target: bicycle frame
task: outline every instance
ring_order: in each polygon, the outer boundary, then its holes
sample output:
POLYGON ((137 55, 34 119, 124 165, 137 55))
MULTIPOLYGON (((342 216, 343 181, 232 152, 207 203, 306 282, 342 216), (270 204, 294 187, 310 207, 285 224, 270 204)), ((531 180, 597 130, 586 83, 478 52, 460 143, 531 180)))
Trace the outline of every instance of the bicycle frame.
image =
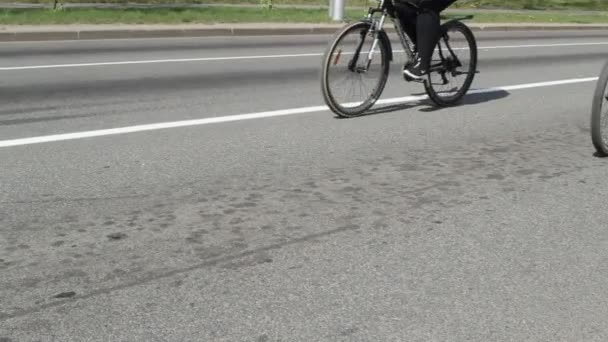
MULTIPOLYGON (((341 117, 354 117, 362 115, 376 103, 381 96, 390 76, 390 62, 397 62, 393 57, 393 40, 384 29, 388 18, 392 20, 403 50, 397 51, 400 55, 399 65, 405 57, 404 71, 418 61, 419 53, 414 34, 409 28, 410 22, 401 22, 401 9, 396 7, 392 0, 377 0, 377 6, 368 8, 366 17, 347 25, 335 34, 323 57, 323 66, 321 78, 321 88, 324 100, 332 112, 341 117), (335 72, 346 73, 344 78, 335 72)), ((463 23, 458 20, 451 20, 440 25, 439 39, 434 43, 433 58, 431 62, 432 70, 428 70, 427 76, 418 78, 409 77, 408 72, 402 72, 405 81, 422 83, 429 98, 435 105, 444 107, 456 104, 460 101, 469 89, 477 71, 477 45, 472 31, 463 23), (470 62, 462 63, 455 53, 462 36, 470 54, 470 62), (446 89, 436 85, 451 84, 453 76, 466 74, 461 85, 446 89), (435 73, 440 74, 438 82, 435 73), (462 66, 467 68, 462 72, 462 66)), ((418 6, 414 3, 408 2, 405 6, 410 6, 419 14, 424 13, 425 9, 418 6)))
MULTIPOLYGON (((403 46, 409 60, 414 60, 413 46, 415 50, 415 47, 412 41, 400 27, 400 23, 398 18, 392 14, 394 10, 392 6, 391 0, 378 0, 379 5, 375 8, 369 8, 367 16, 365 20, 371 23, 370 33, 372 34, 374 40, 371 48, 367 55, 365 66, 362 70, 358 70, 356 71, 364 72, 368 70, 374 56, 380 37, 381 32, 384 32, 384 27, 387 17, 392 20, 399 37, 401 45, 403 46), (375 13, 381 13, 380 18, 374 18, 375 13)), ((363 34, 356 50, 353 59, 349 65, 349 70, 354 71, 364 40, 363 34)))
MULTIPOLYGON (((394 14, 395 9, 392 4, 391 0, 378 0, 379 5, 375 8, 369 8, 367 16, 365 20, 371 23, 370 32, 374 39, 371 50, 367 53, 365 67, 361 68, 355 68, 364 42, 364 37, 363 33, 355 52, 353 58, 349 64, 349 71, 366 72, 369 68, 373 59, 380 37, 380 32, 384 32, 384 27, 387 17, 391 19, 407 58, 409 62, 416 60, 416 47, 409 35, 401 29, 401 22, 394 14), (381 13, 380 19, 374 17, 375 13, 381 13)), ((462 66, 457 56, 446 39, 444 42, 450 54, 451 59, 444 56, 440 39, 438 43, 441 62, 436 64, 431 65, 430 72, 437 72, 441 73, 443 81, 447 82, 445 75, 446 71, 462 66)))

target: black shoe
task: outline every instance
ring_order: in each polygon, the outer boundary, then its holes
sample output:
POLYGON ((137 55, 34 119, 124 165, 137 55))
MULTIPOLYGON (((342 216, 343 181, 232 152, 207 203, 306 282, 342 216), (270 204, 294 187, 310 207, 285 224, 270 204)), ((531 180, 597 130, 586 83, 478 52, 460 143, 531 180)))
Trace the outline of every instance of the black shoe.
POLYGON ((419 60, 415 65, 405 68, 403 72, 406 77, 416 80, 421 80, 426 76, 427 72, 421 68, 421 63, 419 60))

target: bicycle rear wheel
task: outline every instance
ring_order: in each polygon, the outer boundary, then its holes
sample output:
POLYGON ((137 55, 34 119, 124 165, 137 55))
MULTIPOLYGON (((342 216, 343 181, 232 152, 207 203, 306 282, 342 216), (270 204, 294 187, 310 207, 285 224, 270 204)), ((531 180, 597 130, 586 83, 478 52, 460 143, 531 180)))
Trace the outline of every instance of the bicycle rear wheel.
POLYGON ((591 126, 591 135, 593 144, 598 154, 603 157, 608 156, 608 61, 603 68, 597 83, 592 105, 591 126))
POLYGON ((374 50, 374 54, 370 64, 368 66, 368 53, 373 49, 374 37, 370 32, 371 24, 367 22, 359 22, 348 26, 338 33, 336 37, 328 48, 323 59, 322 74, 322 90, 324 101, 333 112, 342 117, 353 117, 363 115, 379 98, 386 84, 388 77, 390 58, 389 42, 386 42, 384 38, 380 38, 374 50))
POLYGON ((474 79, 477 69, 477 47, 475 39, 470 29, 464 23, 457 21, 452 21, 444 24, 442 28, 444 33, 440 39, 435 50, 431 63, 431 71, 425 81, 425 89, 431 100, 438 106, 448 106, 456 104, 461 100, 468 91, 474 79))

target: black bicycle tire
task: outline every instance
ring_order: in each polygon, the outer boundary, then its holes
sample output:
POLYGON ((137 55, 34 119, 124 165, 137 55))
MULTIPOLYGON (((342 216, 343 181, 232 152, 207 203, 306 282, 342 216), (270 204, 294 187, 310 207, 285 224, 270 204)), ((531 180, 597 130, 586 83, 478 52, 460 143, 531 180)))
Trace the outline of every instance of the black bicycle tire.
POLYGON ((456 29, 461 31, 466 38, 471 52, 470 69, 466 79, 461 89, 457 93, 448 100, 446 100, 439 96, 432 85, 430 72, 424 83, 425 90, 432 102, 441 107, 451 106, 459 103, 469 90, 474 79, 477 68, 477 63, 478 53, 476 40, 472 32, 468 26, 459 21, 451 21, 442 25, 444 30, 448 33, 450 29, 456 29))
POLYGON ((606 100, 605 98, 608 85, 608 62, 606 62, 598 79, 595 90, 592 104, 591 123, 591 134, 592 142, 598 154, 603 157, 608 156, 608 148, 602 136, 602 112, 604 108, 603 104, 606 100))
POLYGON ((379 85, 375 91, 361 106, 355 107, 355 110, 345 108, 341 106, 336 102, 329 89, 329 84, 328 73, 330 61, 330 57, 342 38, 348 34, 352 30, 364 27, 370 28, 370 22, 360 21, 345 27, 340 31, 334 35, 324 55, 323 60, 321 82, 322 93, 324 101, 331 111, 341 117, 348 118, 360 116, 375 104, 381 95, 386 85, 388 78, 390 66, 389 49, 389 44, 381 38, 379 41, 380 48, 382 52, 382 61, 383 65, 382 76, 379 85))

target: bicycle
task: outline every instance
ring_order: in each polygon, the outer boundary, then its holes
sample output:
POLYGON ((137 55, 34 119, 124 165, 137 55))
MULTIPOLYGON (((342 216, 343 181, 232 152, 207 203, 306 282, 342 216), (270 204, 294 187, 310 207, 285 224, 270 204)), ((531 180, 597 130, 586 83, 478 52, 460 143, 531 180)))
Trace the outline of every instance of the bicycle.
MULTIPOLYGON (((321 82, 324 101, 331 110, 340 117, 354 117, 362 115, 376 103, 384 90, 388 79, 390 62, 393 62, 393 52, 405 52, 407 59, 404 69, 417 59, 417 50, 412 38, 402 30, 392 0, 378 0, 378 6, 369 8, 365 18, 346 26, 336 33, 326 50, 323 59, 321 82), (333 90, 332 86, 336 80, 336 73, 345 70, 346 76, 337 79, 344 81, 369 79, 372 74, 378 74, 379 78, 370 87, 360 84, 358 88, 352 86, 341 93, 333 90), (389 37, 384 28, 387 17, 392 20, 403 51, 393 51, 389 37), (348 97, 357 94, 358 89, 360 99, 355 102, 348 97), (342 58, 345 56, 352 56, 352 58, 342 58), (342 47, 343 42, 348 45, 342 47)), ((424 83, 425 91, 435 105, 443 107, 457 104, 468 91, 477 72, 477 45, 473 33, 461 20, 473 18, 469 16, 450 20, 441 25, 441 34, 434 52, 429 73, 423 81, 413 80, 404 75, 405 80, 424 83), (464 41, 469 52, 469 61, 466 68, 463 59, 456 52, 466 48, 453 48, 452 44, 464 41), (462 87, 452 87, 452 80, 464 76, 462 87), (464 40, 452 36, 459 32, 464 40)), ((407 3, 416 10, 421 10, 415 4, 407 3)))
POLYGON ((591 132, 592 142, 597 152, 597 156, 608 157, 608 63, 607 61, 602 70, 596 85, 592 104, 591 123, 591 132))

